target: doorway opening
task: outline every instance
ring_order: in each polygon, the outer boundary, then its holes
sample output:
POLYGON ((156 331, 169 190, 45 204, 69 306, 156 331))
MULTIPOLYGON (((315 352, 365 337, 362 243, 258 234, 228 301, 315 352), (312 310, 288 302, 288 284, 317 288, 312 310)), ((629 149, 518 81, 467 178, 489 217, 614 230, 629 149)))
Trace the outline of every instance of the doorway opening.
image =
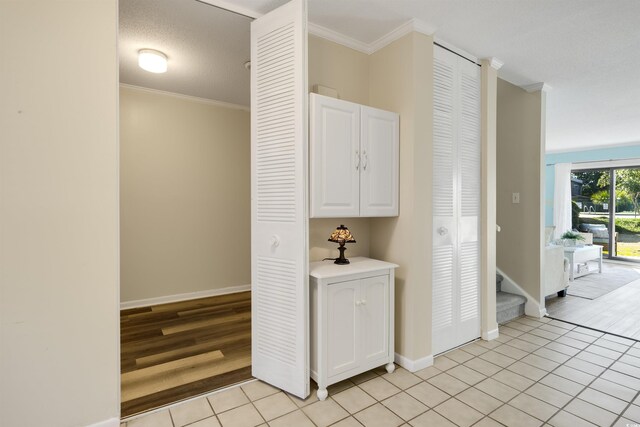
POLYGON ((127 417, 228 386, 251 378, 251 328, 250 139, 250 71, 244 66, 250 56, 250 18, 195 0, 119 0, 120 114, 121 390, 121 416, 127 417), (162 52, 168 60, 166 73, 150 73, 138 66, 138 53, 146 49, 162 52))
POLYGON ((569 272, 565 298, 549 298, 546 302, 547 311, 551 317, 604 332, 632 339, 640 339, 640 315, 636 310, 640 295, 640 167, 628 161, 626 164, 604 165, 582 165, 571 170, 572 229, 579 231, 584 240, 575 247, 564 247, 569 272), (600 250, 605 262, 598 262, 600 250))
POLYGON ((583 232, 593 234, 593 244, 603 245, 603 256, 609 259, 625 261, 640 261, 640 167, 623 167, 621 168, 606 168, 582 170, 578 169, 572 171, 572 202, 574 214, 574 227, 583 232))

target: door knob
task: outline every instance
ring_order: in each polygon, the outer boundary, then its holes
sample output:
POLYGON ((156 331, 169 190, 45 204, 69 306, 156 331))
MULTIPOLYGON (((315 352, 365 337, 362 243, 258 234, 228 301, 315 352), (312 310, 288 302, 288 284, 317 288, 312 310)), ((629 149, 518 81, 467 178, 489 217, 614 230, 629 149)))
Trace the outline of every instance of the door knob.
POLYGON ((443 236, 447 234, 448 233, 448 229, 446 227, 440 226, 437 231, 439 235, 443 236))
POLYGON ((270 245, 274 247, 278 247, 280 243, 280 239, 278 235, 273 235, 270 239, 270 245))

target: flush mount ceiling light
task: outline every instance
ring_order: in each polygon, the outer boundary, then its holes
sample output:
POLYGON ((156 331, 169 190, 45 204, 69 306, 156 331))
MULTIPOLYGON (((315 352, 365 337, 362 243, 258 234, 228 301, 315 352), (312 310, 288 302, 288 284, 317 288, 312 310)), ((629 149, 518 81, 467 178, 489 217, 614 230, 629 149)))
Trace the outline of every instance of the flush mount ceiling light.
POLYGON ((163 53, 159 51, 150 49, 143 49, 138 52, 138 63, 141 68, 147 71, 154 73, 165 73, 167 70, 167 56, 163 53))

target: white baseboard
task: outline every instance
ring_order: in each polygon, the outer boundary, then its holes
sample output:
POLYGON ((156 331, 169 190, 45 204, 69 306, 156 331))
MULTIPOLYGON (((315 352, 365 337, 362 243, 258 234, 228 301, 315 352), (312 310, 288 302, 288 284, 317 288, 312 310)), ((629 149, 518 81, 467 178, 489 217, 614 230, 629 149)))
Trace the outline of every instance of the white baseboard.
POLYGON ((530 302, 528 301, 525 305, 525 314, 528 316, 539 318, 545 317, 547 315, 547 311, 545 307, 542 307, 538 304, 534 302, 530 302))
POLYGON ((110 419, 89 425, 88 427, 119 427, 120 425, 120 419, 118 418, 110 418, 110 419))
POLYGON ((538 302, 510 277, 498 268, 496 268, 496 271, 503 276, 502 289, 506 292, 524 296, 528 300, 525 304, 525 315, 539 318, 544 317, 547 313, 543 303, 538 302))
POLYGON ((495 329, 485 332, 483 330, 481 338, 484 340, 489 341, 496 339, 499 335, 499 330, 500 329, 496 328, 495 329))
POLYGON ((121 302, 120 307, 121 310, 154 305, 170 303, 214 296, 242 292, 251 290, 251 285, 238 285, 240 286, 235 286, 216 289, 164 296, 144 299, 121 302))
POLYGON ((394 359, 395 363, 399 365, 405 369, 411 372, 415 372, 423 369, 433 365, 434 360, 433 355, 429 355, 425 357, 421 358, 417 360, 412 360, 402 355, 395 353, 394 359))

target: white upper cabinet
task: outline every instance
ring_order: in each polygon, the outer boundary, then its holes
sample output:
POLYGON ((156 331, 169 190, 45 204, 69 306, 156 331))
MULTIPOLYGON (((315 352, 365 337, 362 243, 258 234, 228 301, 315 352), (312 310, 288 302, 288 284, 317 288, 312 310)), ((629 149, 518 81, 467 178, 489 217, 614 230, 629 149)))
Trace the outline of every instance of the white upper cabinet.
POLYGON ((310 217, 377 217, 398 215, 399 161, 399 118, 398 114, 311 93, 310 104, 310 217))

